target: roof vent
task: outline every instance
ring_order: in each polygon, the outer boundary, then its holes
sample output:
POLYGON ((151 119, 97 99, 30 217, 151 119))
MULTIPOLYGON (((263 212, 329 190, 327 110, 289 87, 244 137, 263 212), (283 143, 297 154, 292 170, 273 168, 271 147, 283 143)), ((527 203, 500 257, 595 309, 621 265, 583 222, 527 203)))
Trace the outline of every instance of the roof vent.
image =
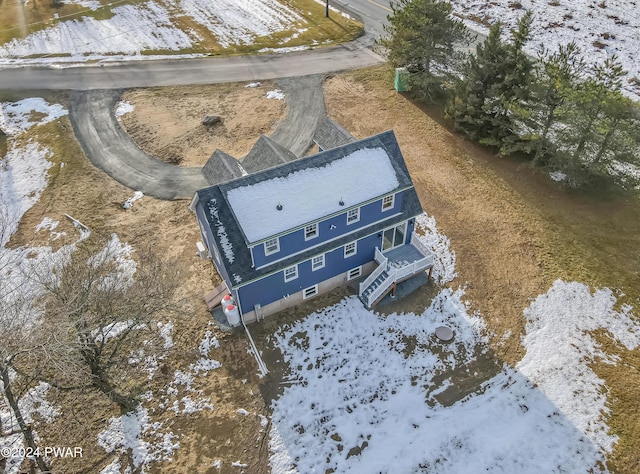
POLYGON ((345 204, 344 200, 341 198, 339 202, 340 207, 341 206, 344 206, 345 204))
POLYGON ((277 210, 280 211, 283 209, 283 205, 280 203, 278 203, 276 207, 277 210))

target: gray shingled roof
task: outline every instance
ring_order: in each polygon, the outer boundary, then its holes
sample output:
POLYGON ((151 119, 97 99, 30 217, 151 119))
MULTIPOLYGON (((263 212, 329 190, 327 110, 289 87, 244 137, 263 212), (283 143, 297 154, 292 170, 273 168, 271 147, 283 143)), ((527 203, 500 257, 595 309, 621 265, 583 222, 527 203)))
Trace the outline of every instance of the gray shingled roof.
POLYGON ((261 135, 250 151, 242 161, 242 165, 248 173, 254 173, 298 159, 292 152, 265 135, 261 135))
POLYGON ((327 116, 318 126, 313 137, 313 141, 323 150, 327 150, 348 144, 357 140, 346 130, 327 116))
POLYGON ((243 168, 238 160, 232 156, 218 149, 217 148, 202 169, 202 172, 208 182, 213 185, 236 179, 244 175, 243 168))
POLYGON ((197 191, 196 194, 205 211, 209 225, 213 230, 215 243, 220 250, 223 246, 219 239, 224 236, 226 247, 231 246, 234 256, 232 264, 228 261, 223 250, 220 253, 228 275, 237 275, 241 282, 226 282, 234 287, 305 260, 313 256, 382 230, 387 227, 423 213, 422 208, 407 169, 395 137, 391 130, 347 145, 310 156, 270 169, 243 177, 220 185, 216 185, 197 191), (305 168, 325 165, 358 149, 382 146, 386 149, 398 177, 399 187, 405 189, 402 211, 395 217, 376 224, 365 227, 354 233, 339 239, 334 240, 304 253, 299 254, 259 270, 252 268, 252 259, 241 229, 226 199, 226 193, 229 189, 250 184, 280 176, 285 176, 294 171, 305 168), (208 212, 208 203, 215 199, 217 219, 208 212), (223 231, 219 233, 219 226, 223 226, 223 231))

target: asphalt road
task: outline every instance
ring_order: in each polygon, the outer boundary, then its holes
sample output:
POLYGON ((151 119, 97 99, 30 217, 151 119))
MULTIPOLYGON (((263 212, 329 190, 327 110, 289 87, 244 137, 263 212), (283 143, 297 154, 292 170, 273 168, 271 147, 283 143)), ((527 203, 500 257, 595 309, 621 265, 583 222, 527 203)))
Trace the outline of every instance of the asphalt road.
POLYGON ((261 80, 327 73, 370 66, 380 63, 383 59, 371 51, 375 39, 383 34, 383 25, 388 23, 387 15, 391 13, 390 0, 330 0, 333 5, 341 5, 365 23, 365 35, 351 43, 330 47, 284 54, 275 54, 213 58, 151 60, 111 62, 88 64, 80 63, 72 66, 34 67, 23 67, 0 69, 0 90, 91 90, 231 82, 261 80))
MULTIPOLYGON (((203 175, 200 167, 180 167, 165 163, 143 152, 119 124, 113 112, 116 102, 121 96, 121 90, 74 91, 70 98, 70 119, 77 139, 90 161, 120 183, 132 189, 160 199, 190 199, 197 190, 210 186, 203 175)), ((270 137, 298 156, 302 156, 312 144, 313 135, 318 124, 325 116, 322 86, 323 75, 310 75, 305 77, 277 79, 277 85, 284 90, 287 103, 287 116, 270 137)))
POLYGON ((336 46, 283 54, 268 54, 264 55, 172 60, 151 60, 112 62, 97 64, 79 64, 71 66, 37 67, 24 67, 0 69, 0 90, 93 90, 159 86, 216 83, 261 80, 326 73, 370 66, 380 63, 383 59, 371 51, 375 37, 382 33, 382 26, 390 10, 386 1, 362 0, 350 0, 344 3, 348 9, 364 20, 366 34, 354 42, 336 46))

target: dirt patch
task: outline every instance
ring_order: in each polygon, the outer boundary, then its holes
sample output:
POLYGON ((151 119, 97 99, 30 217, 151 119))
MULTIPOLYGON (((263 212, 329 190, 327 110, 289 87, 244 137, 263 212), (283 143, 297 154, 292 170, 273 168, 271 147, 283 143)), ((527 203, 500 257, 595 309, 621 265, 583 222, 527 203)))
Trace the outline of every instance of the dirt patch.
POLYGON ((276 88, 272 81, 263 81, 259 87, 248 87, 244 84, 222 84, 202 86, 158 88, 130 91, 125 93, 122 99, 134 105, 134 111, 121 116, 121 122, 127 132, 143 151, 166 162, 183 166, 203 166, 214 151, 219 149, 237 158, 244 158, 261 134, 270 135, 285 115, 285 101, 266 98, 266 93, 276 88), (200 123, 208 114, 221 116, 221 123, 207 126, 200 123))

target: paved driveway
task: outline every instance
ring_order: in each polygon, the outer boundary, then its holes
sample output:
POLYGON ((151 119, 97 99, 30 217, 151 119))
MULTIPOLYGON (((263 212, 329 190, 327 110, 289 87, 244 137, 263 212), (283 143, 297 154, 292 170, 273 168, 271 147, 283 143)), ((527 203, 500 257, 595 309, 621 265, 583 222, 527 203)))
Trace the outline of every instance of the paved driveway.
MULTIPOLYGON (((114 114, 115 105, 121 94, 121 90, 94 90, 71 93, 70 117, 76 137, 82 147, 85 154, 93 164, 127 187, 161 199, 187 199, 192 197, 196 190, 209 186, 202 173, 200 167, 183 167, 167 164, 143 152, 123 129, 114 114)), ((293 152, 297 156, 302 156, 311 145, 313 134, 319 122, 325 115, 325 111, 322 90, 322 74, 295 78, 279 79, 277 85, 284 91, 287 103, 287 115, 271 137, 276 141, 293 152)))
POLYGON ((108 90, 104 91, 76 92, 71 95, 70 116, 76 137, 80 143, 86 155, 94 165, 101 169, 119 182, 133 189, 161 199, 172 199, 191 198, 196 190, 209 186, 199 168, 187 168, 170 165, 152 157, 140 150, 118 123, 114 113, 114 106, 122 91, 108 90))

